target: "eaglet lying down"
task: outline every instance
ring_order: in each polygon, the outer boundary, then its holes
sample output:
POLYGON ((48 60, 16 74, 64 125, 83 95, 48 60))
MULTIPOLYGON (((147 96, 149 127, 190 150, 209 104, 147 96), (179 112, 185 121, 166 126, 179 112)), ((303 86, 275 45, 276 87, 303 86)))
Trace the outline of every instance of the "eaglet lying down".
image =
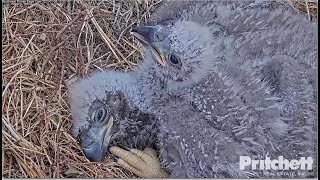
MULTIPOLYGON (((148 163, 145 166, 133 156, 126 151, 118 148, 121 154, 123 159, 130 162, 133 161, 134 165, 141 168, 148 167, 141 173, 129 168, 132 171, 136 174, 143 177, 153 177, 155 178, 168 177, 168 173, 161 168, 156 153, 152 147, 156 147, 158 130, 157 123, 158 123, 153 115, 141 112, 131 101, 139 101, 143 102, 143 98, 134 84, 136 83, 128 74, 110 70, 105 72, 95 72, 86 77, 78 78, 74 78, 69 81, 68 87, 71 99, 71 108, 73 119, 73 135, 80 138, 80 145, 86 157, 91 161, 99 162, 103 160, 107 152, 109 145, 121 145, 127 148, 133 148, 135 154, 148 163), (139 151, 139 149, 144 149, 144 151, 139 151)), ((122 165, 127 167, 126 161, 118 161, 122 165)))
MULTIPOLYGON (((131 31, 143 45, 145 56, 140 66, 127 73, 118 73, 115 81, 120 85, 115 90, 122 92, 129 102, 135 105, 142 112, 155 115, 158 122, 160 155, 166 169, 171 173, 171 177, 266 177, 262 172, 249 169, 243 171, 239 170, 239 156, 264 157, 269 156, 273 158, 282 155, 286 158, 291 159, 303 156, 312 156, 315 160, 316 107, 314 83, 316 52, 315 25, 290 11, 259 9, 235 9, 231 6, 213 3, 204 7, 195 6, 187 11, 173 24, 166 27, 158 25, 136 27, 131 31)), ((147 166, 148 161, 144 161, 140 152, 112 147, 110 152, 120 157, 118 162, 142 177, 163 177, 164 172, 157 166, 147 166)), ((90 99, 84 107, 92 106, 92 97, 109 98, 103 93, 97 94, 95 89, 108 89, 111 79, 106 72, 99 72, 86 79, 91 82, 97 81, 89 90, 81 88, 84 93, 75 98, 90 99)), ((88 116, 88 111, 81 111, 81 116, 73 109, 74 119, 88 116)), ((75 123, 75 128, 83 126, 75 123)), ((77 102, 70 101, 76 107, 77 102)), ((102 142, 107 146, 109 142, 102 142)))
POLYGON ((124 86, 126 81, 125 76, 121 73, 111 70, 102 74, 99 72, 89 75, 89 77, 78 78, 74 78, 69 81, 68 87, 71 99, 71 108, 73 119, 73 135, 79 137, 81 147, 88 159, 97 162, 102 161, 106 154, 109 143, 114 144, 120 144, 127 147, 142 149, 146 147, 151 147, 155 146, 158 131, 157 122, 153 115, 142 112, 130 102, 124 94, 127 93, 126 89, 130 89, 131 87, 124 86))

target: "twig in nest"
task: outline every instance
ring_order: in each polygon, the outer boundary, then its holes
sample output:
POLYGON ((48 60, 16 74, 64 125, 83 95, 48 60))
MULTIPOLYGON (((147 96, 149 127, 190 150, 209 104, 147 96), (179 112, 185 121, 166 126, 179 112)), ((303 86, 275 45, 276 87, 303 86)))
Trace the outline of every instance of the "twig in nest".
POLYGON ((81 77, 82 77, 86 74, 85 69, 85 65, 84 61, 80 48, 78 48, 76 57, 76 61, 77 63, 79 59, 79 62, 77 68, 76 66, 77 72, 75 73, 81 77))
POLYGON ((119 62, 121 62, 121 60, 115 51, 117 51, 121 57, 123 61, 124 60, 127 64, 128 63, 127 61, 120 51, 114 46, 112 42, 109 38, 104 32, 100 26, 95 19, 91 11, 85 6, 86 7, 86 11, 90 19, 95 26, 103 40, 108 46, 111 51, 118 61, 119 62))
POLYGON ((60 39, 60 36, 63 35, 61 34, 65 32, 67 28, 68 28, 76 21, 81 17, 84 15, 81 13, 79 13, 75 18, 66 25, 57 33, 56 38, 59 39, 60 39))
MULTIPOLYGON (((57 83, 56 89, 53 94, 54 95, 62 95, 58 92, 61 92, 61 85, 63 81, 65 72, 66 63, 64 58, 61 58, 61 64, 62 64, 61 68, 61 72, 58 84, 57 83)), ((64 54, 62 51, 61 54, 64 54)), ((61 56, 64 57, 64 55, 61 56)))
POLYGON ((307 12, 309 22, 310 20, 311 22, 311 18, 308 4, 307 0, 305 0, 305 4, 307 12))
POLYGON ((53 51, 54 53, 57 49, 65 44, 65 41, 62 42, 52 48, 51 49, 48 53, 48 55, 45 59, 44 63, 42 65, 42 70, 43 70, 48 61, 51 59, 54 54, 53 51))

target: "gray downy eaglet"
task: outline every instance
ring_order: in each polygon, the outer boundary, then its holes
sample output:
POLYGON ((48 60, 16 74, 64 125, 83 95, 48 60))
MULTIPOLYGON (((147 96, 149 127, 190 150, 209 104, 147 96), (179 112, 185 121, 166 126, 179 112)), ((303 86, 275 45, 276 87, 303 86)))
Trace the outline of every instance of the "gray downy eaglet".
MULTIPOLYGON (((154 114, 159 121, 159 141, 161 160, 173 177, 263 177, 260 171, 240 171, 238 165, 240 155, 264 157, 268 155, 272 157, 283 155, 289 159, 299 156, 311 156, 315 158, 316 130, 316 108, 314 78, 316 66, 315 26, 298 15, 293 15, 292 11, 284 11, 280 8, 273 11, 259 8, 238 9, 233 6, 219 3, 213 3, 203 7, 197 6, 188 8, 182 13, 181 17, 172 24, 167 26, 146 26, 133 28, 132 32, 143 45, 144 53, 144 61, 130 72, 111 76, 120 78, 111 79, 107 72, 96 73, 87 79, 88 82, 97 82, 92 85, 90 90, 85 90, 73 99, 83 99, 87 101, 86 105, 74 102, 85 108, 92 104, 94 97, 106 98, 105 94, 95 89, 109 89, 121 91, 128 100, 141 111, 145 113, 154 114), (112 82, 116 82, 118 87, 114 87, 112 82)), ((79 116, 88 117, 89 109, 84 111, 78 110, 73 110, 74 119, 80 119, 75 124, 76 129, 83 126, 82 121, 86 123, 86 119, 79 116)), ((86 86, 85 82, 82 87, 86 86)))
POLYGON ((97 162, 102 161, 106 154, 108 146, 114 144, 122 145, 128 147, 141 149, 147 147, 152 147, 156 145, 156 137, 158 130, 154 116, 142 112, 129 101, 123 93, 131 94, 130 83, 126 84, 127 79, 124 73, 111 70, 107 72, 96 72, 89 75, 89 77, 79 78, 74 78, 69 81, 68 87, 71 99, 71 108, 73 119, 73 134, 75 137, 79 137, 81 147, 87 158, 91 161, 97 162), (107 86, 104 82, 108 82, 107 86))
MULTIPOLYGON (((182 17, 166 27, 158 25, 134 27, 132 32, 139 40, 143 46, 145 54, 144 60, 154 60, 158 63, 149 69, 154 69, 166 92, 172 95, 180 97, 189 102, 198 112, 197 118, 206 120, 208 125, 225 133, 227 137, 246 146, 244 154, 261 158, 268 156, 275 158, 282 155, 289 159, 312 156, 316 163, 316 91, 315 87, 316 63, 316 33, 315 24, 308 21, 303 17, 281 5, 275 10, 255 8, 235 9, 232 5, 211 4, 204 7, 196 6, 182 13, 182 17)), ((177 109, 172 115, 172 107, 161 97, 153 96, 153 102, 159 102, 153 112, 160 120, 160 137, 165 136, 166 132, 174 133, 163 140, 168 141, 169 137, 176 137, 175 142, 159 142, 164 146, 171 144, 184 144, 189 147, 193 144, 191 136, 182 136, 183 131, 193 135, 199 132, 193 129, 197 121, 188 124, 186 119, 181 118, 172 118, 175 114, 179 114, 177 109), (183 129, 184 123, 188 128, 183 129)), ((233 162, 228 160, 229 164, 225 166, 212 156, 193 156, 192 150, 186 149, 191 157, 199 162, 198 169, 189 166, 193 163, 183 163, 187 172, 187 177, 240 177, 263 176, 263 172, 249 173, 240 173, 237 160, 233 162)), ((209 153, 218 146, 223 146, 223 142, 214 146, 212 137, 207 149, 201 150, 209 153)), ((186 162, 188 157, 183 155, 183 146, 177 149, 177 156, 183 156, 182 160, 186 162)), ((200 142, 210 139, 208 134, 200 139, 194 138, 193 142, 200 142)), ((311 177, 315 176, 315 170, 304 174, 311 177)), ((167 162, 173 166, 180 163, 174 162, 167 162)), ((164 152, 168 152, 165 147, 160 147, 164 152)), ((188 109, 179 109, 185 113, 188 109)), ((221 158, 223 153, 216 157, 221 158)))

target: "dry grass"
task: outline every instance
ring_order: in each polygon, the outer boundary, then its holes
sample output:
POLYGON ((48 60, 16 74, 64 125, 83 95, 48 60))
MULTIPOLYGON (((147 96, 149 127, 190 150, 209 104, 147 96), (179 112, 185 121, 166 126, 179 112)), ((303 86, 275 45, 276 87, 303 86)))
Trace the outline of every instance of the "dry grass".
POLYGON ((303 12, 306 13, 309 20, 314 21, 317 19, 317 12, 318 0, 287 0, 288 4, 290 4, 295 10, 299 12, 303 12))
POLYGON ((75 139, 69 134, 71 125, 69 101, 65 81, 75 74, 87 74, 91 69, 114 67, 125 69, 130 68, 135 64, 140 55, 127 30, 134 24, 141 24, 146 23, 151 13, 156 7, 159 1, 147 0, 142 3, 130 1, 114 1, 110 0, 97 3, 82 3, 71 1, 60 4, 49 3, 29 4, 7 4, 3 5, 2 34, 2 83, 3 87, 2 96, 2 133, 3 137, 2 142, 3 171, 1 176, 8 177, 40 177, 44 178, 55 177, 66 177, 70 176, 77 177, 133 177, 130 173, 122 171, 108 158, 101 164, 91 163, 84 157, 75 139))
MULTIPOLYGON (((2 176, 7 177, 53 178, 62 177, 97 177, 101 178, 122 177, 134 177, 131 173, 118 168, 108 156, 102 164, 90 163, 83 155, 76 140, 70 135, 71 121, 68 93, 64 81, 76 74, 85 75, 93 69, 113 67, 128 69, 135 65, 140 55, 137 48, 127 31, 133 24, 143 24, 147 22, 151 12, 159 5, 159 0, 121 1, 107 0, 103 2, 92 3, 73 1, 68 1, 60 3, 14 4, 5 4, 2 9, 2 91, 2 176)), ((317 7, 317 3, 308 1, 306 9, 306 2, 293 0, 289 2, 295 9, 304 11, 309 15, 310 19, 314 17, 317 7)))

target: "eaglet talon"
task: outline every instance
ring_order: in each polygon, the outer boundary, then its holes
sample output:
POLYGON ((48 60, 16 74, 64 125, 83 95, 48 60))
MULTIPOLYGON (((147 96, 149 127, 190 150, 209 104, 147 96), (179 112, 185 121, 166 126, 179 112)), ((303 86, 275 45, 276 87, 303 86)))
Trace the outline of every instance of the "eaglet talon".
POLYGON ((129 151, 120 148, 115 146, 111 147, 110 147, 109 151, 114 155, 118 157, 119 157, 116 161, 119 165, 135 174, 140 177, 147 178, 168 178, 169 174, 163 169, 161 169, 159 159, 157 158, 155 150, 151 149, 152 148, 147 148, 143 151, 136 149, 129 149, 129 151))

